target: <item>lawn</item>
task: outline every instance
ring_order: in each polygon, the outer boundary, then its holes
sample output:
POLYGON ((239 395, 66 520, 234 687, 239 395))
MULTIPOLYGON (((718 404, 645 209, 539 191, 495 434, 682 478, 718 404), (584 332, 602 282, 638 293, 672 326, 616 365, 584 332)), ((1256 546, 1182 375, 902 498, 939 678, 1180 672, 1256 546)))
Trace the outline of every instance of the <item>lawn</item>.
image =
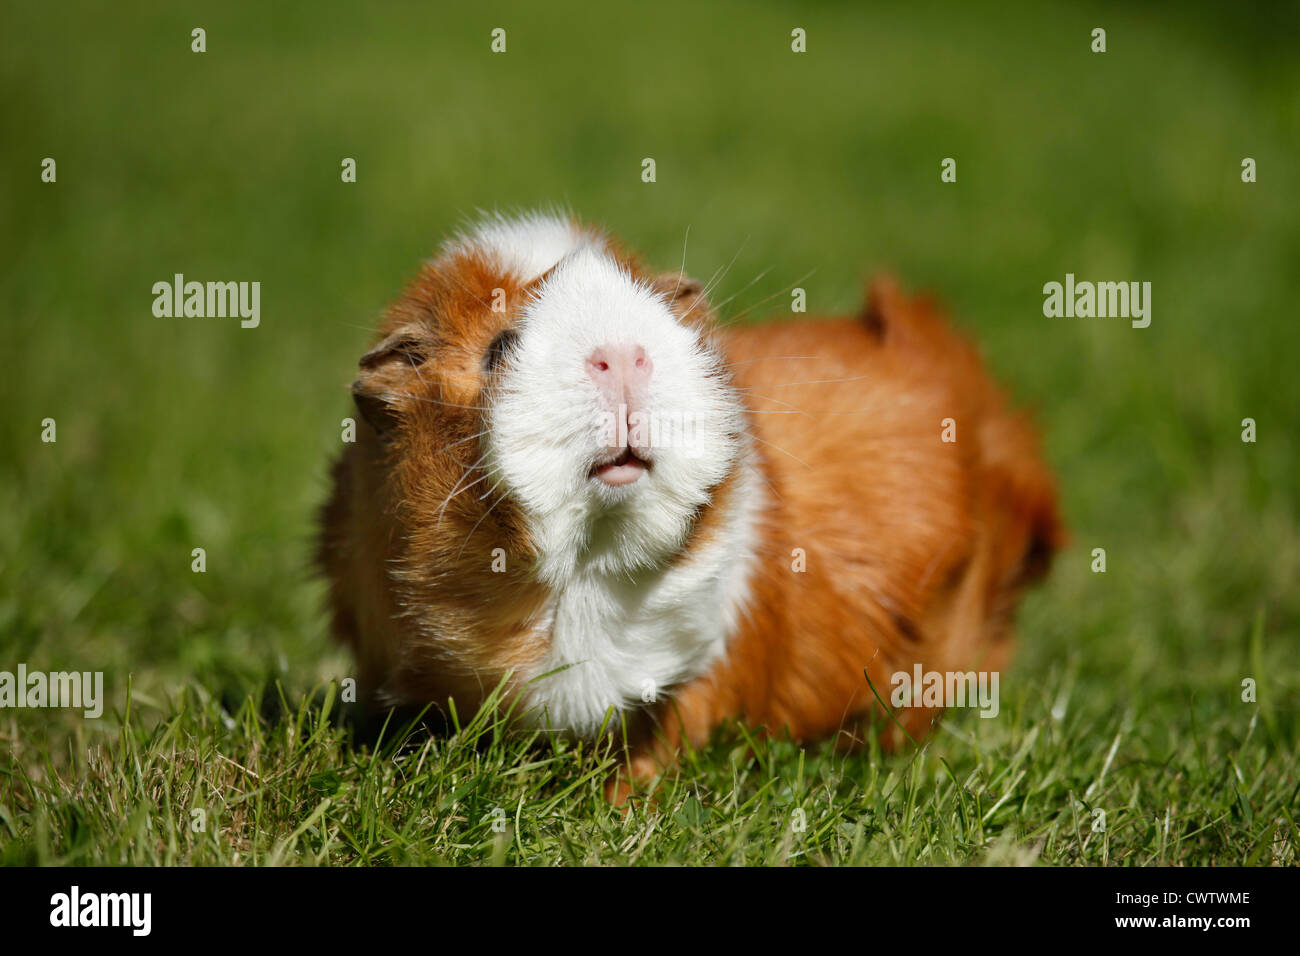
POLYGON ((103 671, 107 704, 99 720, 71 710, 0 709, 0 860, 12 864, 505 864, 622 863, 1295 865, 1300 774, 1300 540, 1295 303, 1300 300, 1299 15, 1284 4, 1261 16, 1208 6, 1013 3, 980 13, 961 3, 552 5, 275 3, 228 5, 7 4, 0 16, 0 357, 0 670, 103 671), (1074 541, 1021 611, 1019 656, 1003 680, 999 718, 950 712, 917 750, 848 754, 727 729, 664 782, 656 802, 623 814, 601 799, 613 753, 532 737, 487 714, 465 714, 449 739, 390 723, 376 737, 341 719, 337 689, 351 662, 330 642, 310 545, 355 366, 383 309, 443 236, 476 210, 555 204, 606 225, 666 270, 685 260, 743 320, 786 312, 797 281, 816 313, 856 310, 864 278, 884 269, 944 300, 1018 400, 1037 411, 1074 541), (1152 282, 1151 323, 1044 316, 1042 286, 1065 278, 1152 282), (261 320, 155 317, 152 286, 174 276, 261 283, 261 320), (791 52, 793 28, 807 30, 807 53, 791 52), (1091 52, 1093 28, 1107 29, 1107 52, 1091 52), (940 181, 944 158, 956 159, 957 182, 940 181), (206 53, 191 52, 193 28, 206 30, 206 53), (341 181, 343 159, 356 159, 356 183, 341 181), (495 27, 506 29, 506 52, 490 51, 495 27), (643 158, 655 159, 656 182, 642 182, 643 158))

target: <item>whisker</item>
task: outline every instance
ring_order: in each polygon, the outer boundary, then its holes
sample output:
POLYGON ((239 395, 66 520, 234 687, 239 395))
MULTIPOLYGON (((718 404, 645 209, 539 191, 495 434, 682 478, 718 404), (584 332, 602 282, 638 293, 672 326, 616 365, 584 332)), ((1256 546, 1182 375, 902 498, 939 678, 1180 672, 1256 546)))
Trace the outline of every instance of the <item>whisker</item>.
POLYGON ((751 391, 757 387, 767 388, 799 386, 836 383, 840 383, 858 381, 870 377, 863 375, 851 377, 806 381, 779 383, 775 383, 768 385, 736 388, 735 390, 740 392, 751 391))
POLYGON ((487 451, 480 458, 468 467, 457 481, 448 495, 444 500, 440 509, 438 519, 440 524, 451 499, 467 488, 484 479, 477 479, 472 483, 464 488, 461 487, 462 483, 468 478, 471 473, 483 463, 487 456, 487 451))
POLYGON ((777 445, 759 437, 751 432, 748 432, 750 438, 776 450, 798 462, 811 470, 812 466, 803 460, 777 445))
POLYGON ((720 272, 715 272, 713 276, 703 289, 701 294, 686 312, 681 317, 679 321, 684 321, 699 304, 706 301, 709 293, 728 273, 751 237, 747 236, 726 266, 720 272))
POLYGON ((491 429, 485 429, 451 443, 445 446, 436 453, 444 452, 453 447, 483 436, 488 434, 491 429))
POLYGON ((791 290, 816 273, 816 267, 788 285, 769 296, 752 304, 734 315, 722 319, 718 324, 718 328, 725 328, 734 324, 754 309, 791 290))
POLYGON ((366 332, 372 336, 377 334, 376 328, 372 325, 359 325, 349 322, 337 319, 326 319, 333 324, 352 329, 366 332))
POLYGON ((421 383, 427 387, 427 383, 423 378, 418 365, 415 363, 414 359, 408 351, 405 354, 411 367, 416 374, 421 383))
POLYGON ((762 395, 755 395, 754 397, 782 405, 789 409, 793 409, 799 413, 803 413, 803 409, 797 409, 792 403, 777 399, 770 396, 762 395))
POLYGON ((685 273, 685 265, 686 261, 687 247, 691 225, 687 224, 683 244, 683 250, 678 278, 674 290, 672 300, 675 300, 685 273))
MULTIPOLYGON (((801 413, 807 414, 830 415, 850 415, 873 414, 878 413, 877 409, 800 409, 801 413)), ((747 408, 746 412, 752 414, 788 414, 783 410, 771 410, 751 409, 747 408)), ((768 396, 756 396, 780 404, 787 404, 768 396)), ((891 436, 875 436, 878 437, 903 437, 902 433, 891 436)))
MULTIPOLYGON (((503 495, 487 509, 470 530, 457 554, 456 559, 458 561, 473 534, 490 513, 507 497, 503 495)), ((504 480, 504 476, 489 490, 494 491, 504 480)))
POLYGON ((441 520, 442 515, 452 498, 465 491, 486 480, 492 476, 492 472, 488 472, 458 490, 454 490, 444 501, 439 514, 439 520, 441 520))
POLYGON ((758 475, 766 484, 783 504, 785 500, 777 488, 773 480, 764 473, 763 468, 756 469, 758 475))
POLYGON ((713 304, 714 309, 718 311, 735 299, 764 278, 775 267, 769 267, 761 272, 753 279, 730 296, 725 299, 713 304))
POLYGON ((810 356, 789 355, 785 356, 767 356, 731 363, 724 363, 721 367, 728 368, 732 368, 763 361, 774 360, 799 359, 810 360, 818 358, 820 356, 810 356))
MULTIPOLYGON (((478 497, 480 501, 487 497, 501 484, 504 479, 504 474, 501 479, 497 482, 483 494, 478 497)), ((501 470, 499 468, 495 468, 489 471, 485 477, 489 477, 496 474, 501 474, 501 470)))
POLYGON ((447 402, 436 399, 415 395, 408 392, 399 391, 395 391, 388 394, 405 397, 420 402, 450 407, 461 408, 486 412, 492 410, 488 407, 477 405, 470 405, 447 402))

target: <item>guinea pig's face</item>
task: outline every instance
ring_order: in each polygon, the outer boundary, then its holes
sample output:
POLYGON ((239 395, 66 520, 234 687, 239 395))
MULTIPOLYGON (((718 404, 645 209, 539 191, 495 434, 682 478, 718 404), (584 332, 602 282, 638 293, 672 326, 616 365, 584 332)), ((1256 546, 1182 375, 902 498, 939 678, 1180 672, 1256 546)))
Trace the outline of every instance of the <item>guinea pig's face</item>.
POLYGON ((697 284, 674 277, 653 283, 637 279, 605 251, 592 246, 569 255, 536 283, 510 325, 494 337, 483 357, 484 456, 486 469, 496 474, 529 528, 542 580, 556 585, 583 568, 619 573, 660 565, 683 545, 695 514, 736 465, 744 427, 742 407, 721 357, 708 342, 699 319, 703 306, 697 284))

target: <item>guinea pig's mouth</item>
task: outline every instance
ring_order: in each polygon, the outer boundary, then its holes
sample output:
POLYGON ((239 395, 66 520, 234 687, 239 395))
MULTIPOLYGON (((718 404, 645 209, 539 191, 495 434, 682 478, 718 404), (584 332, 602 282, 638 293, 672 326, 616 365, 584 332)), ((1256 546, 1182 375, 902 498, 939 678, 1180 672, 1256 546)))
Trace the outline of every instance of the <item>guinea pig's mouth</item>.
POLYGON ((633 484, 649 469, 650 463, 633 452, 631 448, 624 448, 622 452, 615 458, 595 463, 588 476, 613 487, 620 487, 633 484))

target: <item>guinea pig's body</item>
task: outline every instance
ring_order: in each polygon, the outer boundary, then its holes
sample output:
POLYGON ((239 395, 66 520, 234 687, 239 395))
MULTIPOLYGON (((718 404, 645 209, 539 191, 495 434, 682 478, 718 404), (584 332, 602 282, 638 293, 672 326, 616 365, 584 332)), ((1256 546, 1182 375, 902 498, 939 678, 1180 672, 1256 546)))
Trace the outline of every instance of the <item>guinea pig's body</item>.
MULTIPOLYGON (((1043 572, 1062 539, 1053 485, 1028 424, 1008 411, 973 351, 927 306, 879 282, 862 317, 718 329, 697 284, 676 274, 649 276, 607 238, 563 219, 494 219, 449 243, 392 308, 352 390, 365 421, 334 470, 334 493, 324 509, 319 559, 329 580, 335 632, 357 653, 361 685, 377 703, 474 709, 501 682, 523 720, 589 737, 627 717, 632 777, 648 777, 667 764, 684 738, 697 747, 728 717, 798 738, 861 734, 863 718, 876 706, 867 676, 886 700, 894 672, 998 670, 1009 650, 1013 612, 1022 588, 1043 572)), ((917 731, 935 710, 909 707, 896 716, 917 731)))

